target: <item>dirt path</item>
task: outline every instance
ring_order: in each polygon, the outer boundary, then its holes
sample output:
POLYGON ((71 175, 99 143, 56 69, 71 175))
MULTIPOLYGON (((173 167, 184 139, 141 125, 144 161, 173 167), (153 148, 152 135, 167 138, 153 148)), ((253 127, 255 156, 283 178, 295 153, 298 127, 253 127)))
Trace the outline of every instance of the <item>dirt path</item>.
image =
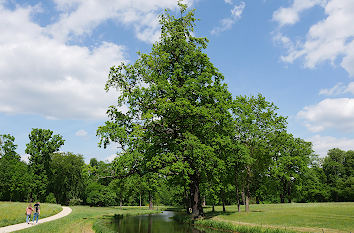
POLYGON ((59 213, 55 215, 46 218, 40 219, 39 219, 37 224, 33 225, 32 224, 22 223, 8 226, 0 228, 0 233, 11 232, 21 230, 27 228, 46 222, 55 220, 61 218, 70 214, 72 210, 70 207, 68 207, 62 206, 63 210, 59 213))

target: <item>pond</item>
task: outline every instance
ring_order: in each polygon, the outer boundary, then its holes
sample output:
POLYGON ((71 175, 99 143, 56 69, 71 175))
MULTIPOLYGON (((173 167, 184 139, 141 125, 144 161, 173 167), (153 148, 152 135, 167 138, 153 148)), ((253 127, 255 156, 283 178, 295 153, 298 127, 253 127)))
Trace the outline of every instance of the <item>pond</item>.
POLYGON ((111 226, 115 232, 124 233, 220 233, 220 231, 211 230, 207 229, 202 229, 204 230, 194 228, 192 225, 179 223, 173 220, 172 218, 176 213, 172 211, 164 211, 159 214, 155 214, 132 216, 122 216, 116 217, 111 226))

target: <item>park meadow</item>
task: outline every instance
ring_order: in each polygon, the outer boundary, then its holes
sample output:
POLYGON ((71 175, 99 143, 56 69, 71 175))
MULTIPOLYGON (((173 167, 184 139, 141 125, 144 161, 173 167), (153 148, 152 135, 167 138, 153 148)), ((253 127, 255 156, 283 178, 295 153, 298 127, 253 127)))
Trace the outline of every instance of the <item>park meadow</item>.
POLYGON ((72 211, 70 215, 54 221, 37 225, 21 232, 112 232, 113 219, 121 219, 130 216, 154 214, 170 209, 183 215, 176 220, 183 224, 191 224, 194 232, 220 231, 245 233, 250 232, 284 233, 289 232, 354 232, 354 150, 330 149, 325 157, 321 158, 314 152, 312 143, 293 135, 288 128, 287 117, 280 114, 277 106, 261 94, 246 96, 234 96, 223 81, 224 77, 210 60, 205 52, 209 39, 193 34, 196 21, 193 10, 189 11, 186 5, 178 2, 180 13, 177 17, 167 11, 160 16, 161 39, 152 46, 150 53, 138 53, 138 60, 129 64, 124 63, 110 68, 105 90, 120 90, 115 104, 107 108, 108 120, 97 128, 96 134, 99 148, 117 147, 117 155, 113 161, 100 161, 95 157, 86 162, 83 154, 60 151, 66 139, 50 129, 34 128, 29 132, 25 152, 29 157, 26 163, 16 151, 18 146, 12 134, 0 134, 0 226, 4 226, 24 222, 27 203, 41 202, 41 218, 61 212, 61 205, 71 206, 72 211))

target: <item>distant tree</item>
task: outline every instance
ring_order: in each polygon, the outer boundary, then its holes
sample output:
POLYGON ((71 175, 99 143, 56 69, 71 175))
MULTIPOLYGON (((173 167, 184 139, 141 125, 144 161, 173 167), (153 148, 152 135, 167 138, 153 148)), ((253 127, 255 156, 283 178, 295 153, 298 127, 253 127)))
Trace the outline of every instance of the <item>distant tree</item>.
POLYGON ((14 144, 15 138, 9 134, 0 134, 0 158, 7 157, 9 158, 20 159, 20 156, 16 153, 17 145, 14 144))
POLYGON ((345 151, 335 148, 328 151, 328 156, 324 158, 323 165, 323 170, 327 178, 327 183, 330 188, 331 197, 332 201, 354 201, 354 151, 345 151))
POLYGON ((297 201, 300 202, 324 202, 330 200, 330 189, 328 185, 327 184, 327 178, 320 164, 318 163, 314 163, 305 171, 303 180, 299 190, 298 189, 297 197, 297 201))
POLYGON ((86 203, 90 205, 91 206, 109 206, 116 205, 116 193, 109 186, 105 186, 95 182, 91 182, 86 188, 86 197, 87 195, 86 203))
POLYGON ((290 134, 284 131, 274 135, 274 140, 271 141, 272 148, 273 154, 273 163, 271 167, 271 175, 274 179, 274 183, 277 183, 276 189, 280 195, 280 199, 281 203, 285 203, 285 198, 287 198, 289 203, 296 194, 296 186, 301 184, 305 176, 306 171, 312 160, 315 155, 312 149, 312 144, 303 140, 299 138, 295 138, 290 134))
POLYGON ((49 186, 51 191, 54 195, 57 202, 58 203, 67 205, 71 199, 82 199, 84 194, 85 189, 84 182, 83 169, 85 165, 82 155, 78 155, 68 152, 66 153, 53 153, 51 157, 50 168, 51 166, 51 173, 52 173, 49 186))
POLYGON ((33 180, 32 178, 33 185, 32 190, 32 194, 40 200, 43 201, 45 200, 47 194, 50 175, 51 171, 50 166, 51 158, 51 154, 59 150, 62 145, 64 145, 64 141, 60 135, 53 135, 52 131, 48 129, 38 129, 34 128, 29 135, 30 143, 26 144, 26 148, 25 152, 30 155, 29 160, 29 165, 33 174, 33 180))
POLYGON ((22 201, 27 200, 30 185, 30 181, 31 176, 28 170, 27 166, 24 162, 20 161, 20 157, 15 150, 16 150, 17 146, 14 142, 15 138, 8 134, 6 135, 0 135, 0 200, 7 201, 22 201))

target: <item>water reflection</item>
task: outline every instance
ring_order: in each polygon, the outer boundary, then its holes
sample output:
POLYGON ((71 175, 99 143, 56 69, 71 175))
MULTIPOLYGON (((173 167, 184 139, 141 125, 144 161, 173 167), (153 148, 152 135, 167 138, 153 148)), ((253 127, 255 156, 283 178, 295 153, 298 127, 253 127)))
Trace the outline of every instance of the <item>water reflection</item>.
MULTIPOLYGON (((206 233, 206 231, 197 229, 187 224, 181 224, 174 221, 171 217, 173 217, 175 213, 171 211, 165 211, 160 214, 156 214, 133 216, 115 216, 115 220, 112 226, 115 232, 124 233, 206 233)), ((207 230, 207 233, 218 233, 218 231, 213 231, 207 230)))

